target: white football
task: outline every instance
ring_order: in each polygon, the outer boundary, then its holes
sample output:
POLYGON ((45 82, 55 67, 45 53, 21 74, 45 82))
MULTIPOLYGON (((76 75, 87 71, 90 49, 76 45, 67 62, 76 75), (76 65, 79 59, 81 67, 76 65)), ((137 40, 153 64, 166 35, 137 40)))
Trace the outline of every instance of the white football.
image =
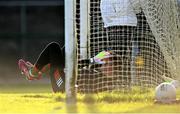
POLYGON ((173 80, 172 82, 171 80, 171 83, 177 90, 180 86, 180 82, 177 80, 173 80))
POLYGON ((166 103, 171 103, 175 101, 176 101, 176 90, 174 86, 169 83, 165 82, 163 83, 162 83, 156 87, 155 92, 155 98, 157 102, 166 103))

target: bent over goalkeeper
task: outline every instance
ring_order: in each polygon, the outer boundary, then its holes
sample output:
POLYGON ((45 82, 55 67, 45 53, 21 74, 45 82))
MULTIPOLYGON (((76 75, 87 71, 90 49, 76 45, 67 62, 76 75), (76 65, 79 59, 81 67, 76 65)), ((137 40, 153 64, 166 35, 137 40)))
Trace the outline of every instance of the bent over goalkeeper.
MULTIPOLYGON (((27 80, 38 80, 46 76, 50 76, 51 83, 53 91, 54 92, 64 92, 65 90, 65 75, 64 71, 65 65, 65 54, 64 47, 60 47, 60 45, 56 42, 50 42, 40 54, 35 64, 33 64, 27 61, 25 61, 22 59, 21 58, 18 62, 19 69, 21 70, 22 74, 24 74, 27 80)), ((102 60, 111 56, 110 52, 106 51, 99 52, 96 56, 86 60, 83 60, 83 62, 86 62, 88 66, 88 64, 104 64, 104 62, 102 60)))

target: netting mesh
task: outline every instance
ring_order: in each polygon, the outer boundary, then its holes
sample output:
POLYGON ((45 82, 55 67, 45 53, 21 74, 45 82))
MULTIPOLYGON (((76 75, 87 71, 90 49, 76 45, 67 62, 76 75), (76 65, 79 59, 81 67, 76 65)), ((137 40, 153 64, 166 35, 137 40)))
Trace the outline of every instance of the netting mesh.
POLYGON ((154 0, 150 0, 146 1, 143 1, 143 3, 141 3, 142 8, 146 15, 147 19, 148 22, 151 27, 151 29, 156 40, 161 48, 163 54, 167 63, 169 70, 173 77, 179 79, 179 76, 177 75, 179 71, 179 62, 180 50, 179 46, 178 46, 180 42, 179 38, 180 38, 179 30, 180 30, 179 26, 178 11, 177 1, 175 0, 165 0, 167 1, 161 0, 158 1, 154 0))
POLYGON ((88 93, 106 91, 124 91, 128 90, 133 87, 153 87, 165 80, 161 76, 173 77, 177 78, 177 75, 175 75, 175 71, 177 71, 177 59, 179 56, 178 46, 179 36, 177 5, 175 0, 101 0, 89 0, 88 6, 88 10, 86 16, 88 13, 87 40, 87 55, 88 55, 87 59, 94 57, 95 55, 104 50, 113 52, 113 56, 109 58, 103 60, 107 63, 102 65, 94 64, 90 65, 82 62, 81 54, 81 41, 80 30, 81 27, 80 22, 83 20, 80 20, 80 16, 85 14, 80 14, 80 8, 82 4, 80 4, 80 0, 76 0, 76 27, 77 49, 78 62, 77 69, 76 86, 79 92, 83 92, 88 93), (126 17, 126 13, 127 15, 129 10, 135 14, 135 23, 129 23, 128 19, 130 17, 126 17), (108 16, 112 18, 116 18, 114 24, 106 25, 106 21, 109 21, 111 23, 112 20, 107 20, 103 19, 105 14, 109 12, 108 16), (124 16, 123 20, 118 20, 114 15, 118 17, 124 16), (125 6, 128 2, 131 9, 129 9, 125 6), (122 5, 122 8, 118 7, 122 5))

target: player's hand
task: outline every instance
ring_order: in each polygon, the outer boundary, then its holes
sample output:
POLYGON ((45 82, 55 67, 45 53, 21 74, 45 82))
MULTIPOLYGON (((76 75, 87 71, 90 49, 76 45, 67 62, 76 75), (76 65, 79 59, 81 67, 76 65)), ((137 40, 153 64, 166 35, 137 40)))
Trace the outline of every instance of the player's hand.
POLYGON ((106 58, 112 57, 112 55, 111 51, 103 51, 99 53, 94 57, 93 58, 93 62, 96 64, 105 64, 105 61, 102 60, 106 58))

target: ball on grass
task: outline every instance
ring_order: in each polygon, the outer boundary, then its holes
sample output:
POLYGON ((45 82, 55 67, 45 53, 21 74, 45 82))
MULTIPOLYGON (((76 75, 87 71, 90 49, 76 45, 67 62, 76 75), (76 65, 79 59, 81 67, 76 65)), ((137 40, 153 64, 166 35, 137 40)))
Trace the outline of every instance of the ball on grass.
POLYGON ((162 103, 172 103, 176 101, 176 89, 175 88, 172 84, 165 82, 163 83, 162 83, 156 87, 155 92, 155 98, 157 102, 162 103))

